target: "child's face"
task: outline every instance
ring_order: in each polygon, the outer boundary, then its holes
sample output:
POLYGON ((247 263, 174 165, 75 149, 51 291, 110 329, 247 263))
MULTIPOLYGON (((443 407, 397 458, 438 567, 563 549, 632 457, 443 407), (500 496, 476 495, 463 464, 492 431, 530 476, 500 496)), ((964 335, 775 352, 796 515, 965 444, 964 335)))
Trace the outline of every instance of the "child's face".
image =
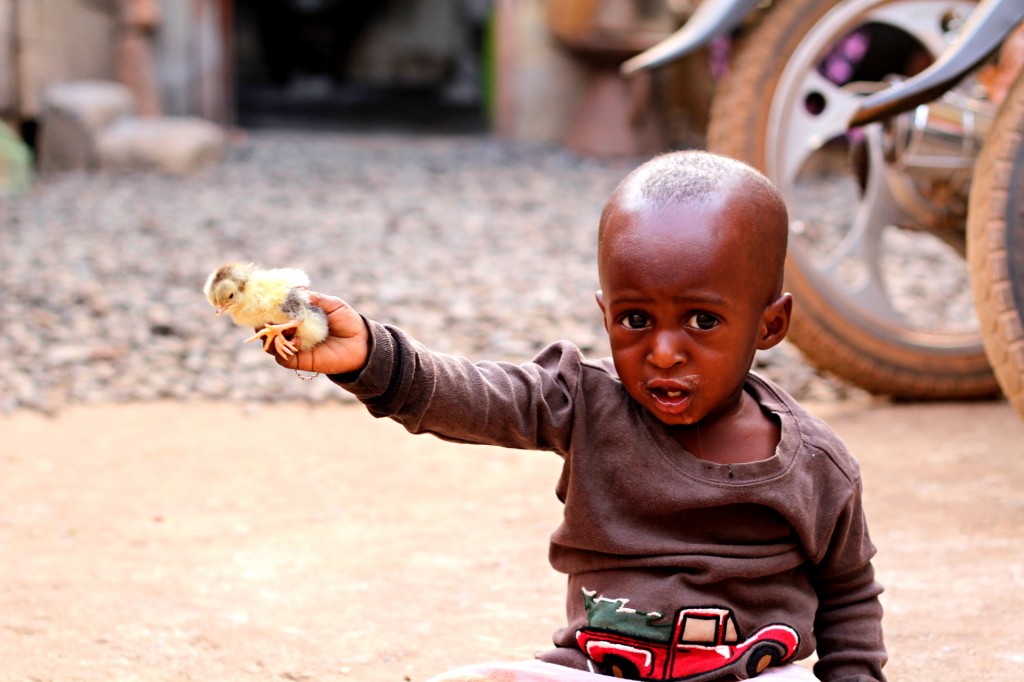
POLYGON ((788 294, 770 302, 773 292, 755 251, 742 237, 746 223, 757 218, 742 211, 726 209, 722 200, 707 204, 614 213, 606 225, 609 235, 602 247, 600 271, 603 290, 598 295, 617 372, 630 395, 667 425, 687 425, 724 416, 739 405, 743 385, 757 349, 770 347, 782 339, 788 327, 790 300, 788 294))

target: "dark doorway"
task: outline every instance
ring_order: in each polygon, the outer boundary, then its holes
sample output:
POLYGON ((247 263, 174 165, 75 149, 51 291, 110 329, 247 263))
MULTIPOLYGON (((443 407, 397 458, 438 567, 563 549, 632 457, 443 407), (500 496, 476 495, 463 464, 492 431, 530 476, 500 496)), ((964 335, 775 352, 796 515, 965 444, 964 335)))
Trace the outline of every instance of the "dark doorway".
POLYGON ((237 122, 244 128, 306 128, 369 131, 481 132, 487 129, 483 71, 484 34, 491 15, 491 0, 234 0, 234 30, 237 122))

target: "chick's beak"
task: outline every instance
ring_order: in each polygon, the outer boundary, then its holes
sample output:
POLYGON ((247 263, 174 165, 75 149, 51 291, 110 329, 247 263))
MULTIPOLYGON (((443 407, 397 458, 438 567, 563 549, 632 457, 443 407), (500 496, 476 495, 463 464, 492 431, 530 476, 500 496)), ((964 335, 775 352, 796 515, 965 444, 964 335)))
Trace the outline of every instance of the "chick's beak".
POLYGON ((220 306, 215 306, 216 314, 218 317, 220 316, 227 310, 228 306, 227 305, 224 305, 220 306))

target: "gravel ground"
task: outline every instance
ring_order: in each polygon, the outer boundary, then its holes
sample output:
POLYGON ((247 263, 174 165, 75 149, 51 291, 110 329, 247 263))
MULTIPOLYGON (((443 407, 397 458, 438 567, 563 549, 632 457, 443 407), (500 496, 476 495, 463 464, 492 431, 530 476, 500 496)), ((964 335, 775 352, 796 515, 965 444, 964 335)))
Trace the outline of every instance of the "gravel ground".
MULTIPOLYGON (((569 338, 595 356, 608 353, 596 304, 595 228, 603 202, 616 183, 640 161, 581 159, 560 149, 502 142, 487 136, 418 136, 259 132, 233 146, 226 163, 182 180, 155 175, 65 174, 40 178, 29 195, 0 203, 0 413, 26 407, 52 413, 69 404, 157 400, 227 399, 247 402, 347 400, 324 378, 305 383, 276 365, 254 344, 242 345, 248 333, 215 316, 200 290, 208 272, 226 261, 245 259, 271 266, 297 266, 310 273, 315 290, 341 295, 366 315, 397 324, 437 350, 478 358, 524 360, 551 340, 569 338)), ((784 345, 758 357, 757 367, 802 399, 840 400, 857 391, 810 369, 790 345, 784 345)))

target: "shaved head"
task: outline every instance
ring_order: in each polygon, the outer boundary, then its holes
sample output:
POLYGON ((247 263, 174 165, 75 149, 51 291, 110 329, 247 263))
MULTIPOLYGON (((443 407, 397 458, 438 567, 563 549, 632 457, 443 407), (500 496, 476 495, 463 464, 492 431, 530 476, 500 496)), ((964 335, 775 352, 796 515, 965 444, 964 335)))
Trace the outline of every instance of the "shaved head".
POLYGON ((600 269, 606 249, 614 242, 626 240, 634 245, 650 236, 641 234, 633 226, 637 221, 621 220, 628 215, 651 214, 669 215, 676 208, 713 208, 727 220, 709 220, 701 223, 681 222, 671 228, 680 232, 699 232, 729 240, 732 257, 726 266, 756 272, 767 301, 781 294, 788 233, 788 216, 784 201, 775 186, 767 177, 747 164, 722 156, 700 151, 680 151, 658 156, 638 167, 619 184, 609 199, 601 216, 598 255, 600 269))

